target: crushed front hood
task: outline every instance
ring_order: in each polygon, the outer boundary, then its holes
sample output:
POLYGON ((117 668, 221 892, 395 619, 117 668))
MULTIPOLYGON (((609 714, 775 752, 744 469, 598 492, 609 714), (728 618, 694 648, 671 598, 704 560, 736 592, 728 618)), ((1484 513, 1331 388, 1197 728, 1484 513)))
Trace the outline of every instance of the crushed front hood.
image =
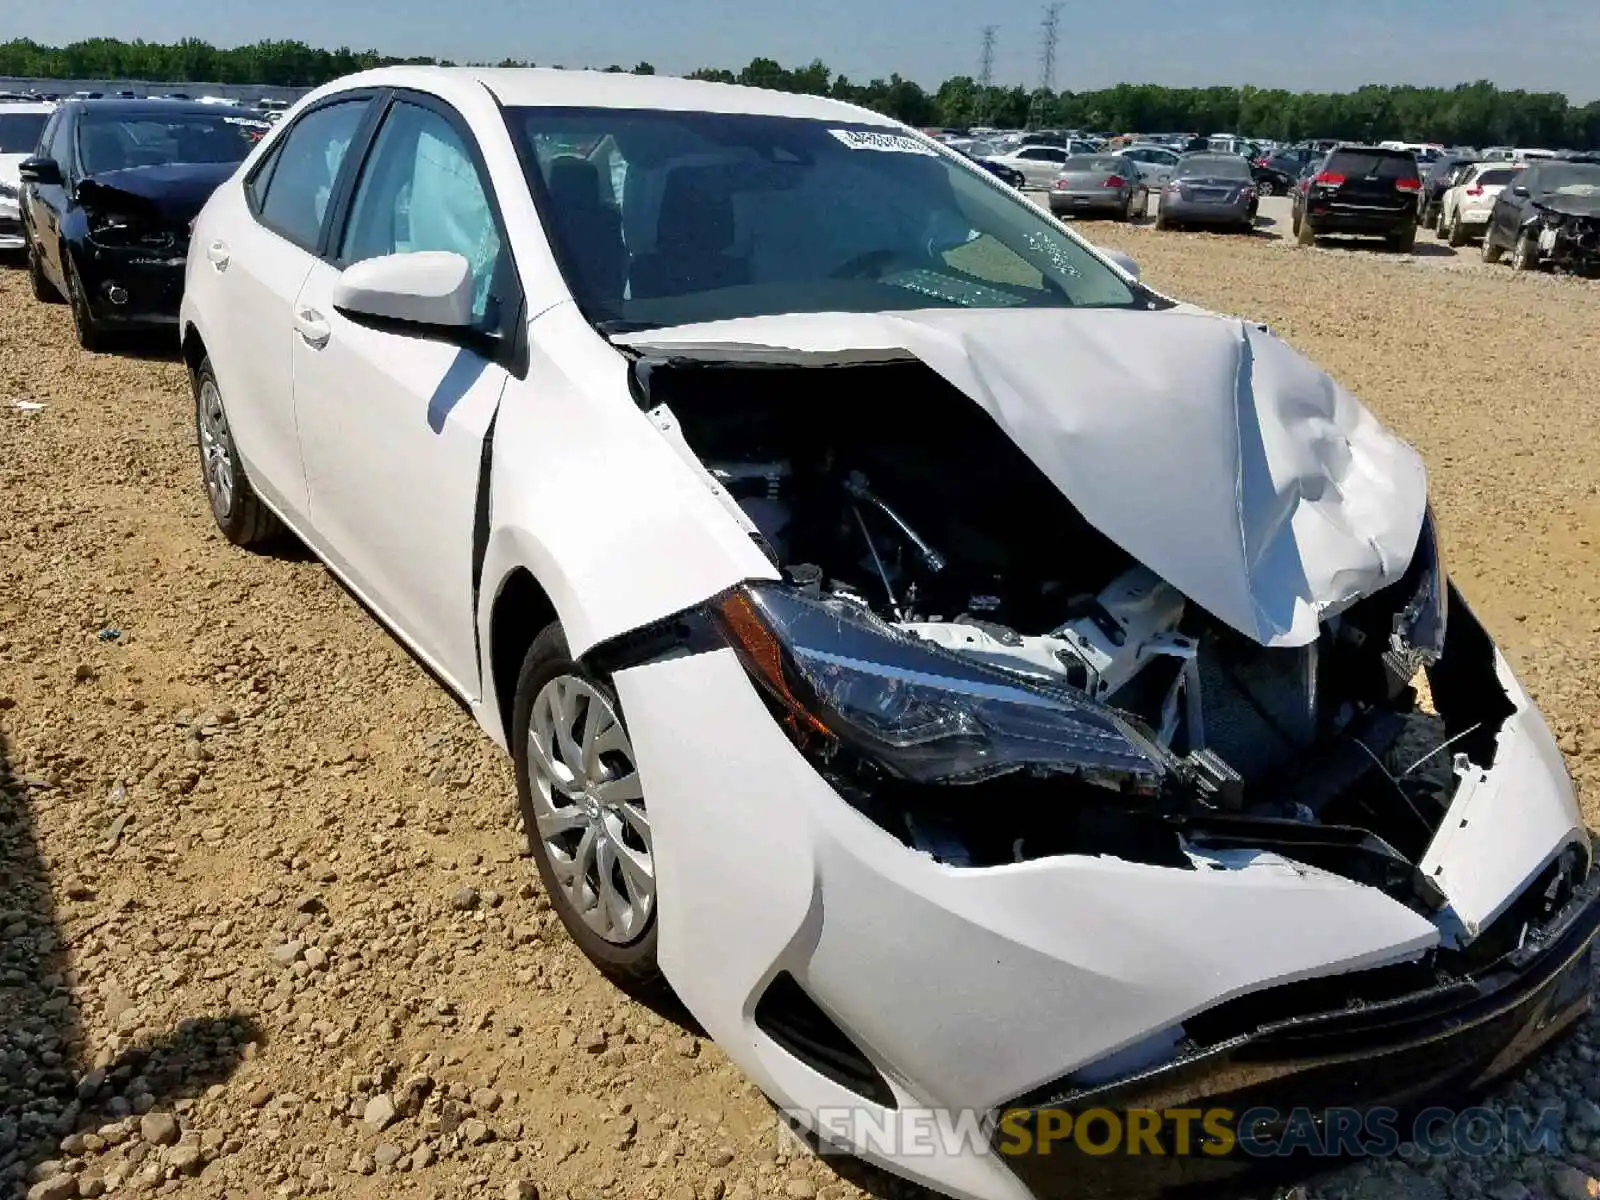
POLYGON ((133 210, 183 227, 197 215, 215 189, 237 169, 238 163, 202 163, 198 164, 172 164, 138 167, 101 173, 84 179, 78 186, 78 199, 85 205, 106 211, 133 210))
POLYGON ((1401 578, 1417 545, 1426 505, 1426 476, 1418 453, 1386 431, 1352 395, 1262 326, 1181 306, 1168 310, 933 310, 904 313, 796 314, 701 324, 615 336, 617 344, 670 357, 810 365, 919 359, 979 404, 1095 527, 1214 616, 1262 645, 1292 647, 1314 641, 1322 618, 1401 578))

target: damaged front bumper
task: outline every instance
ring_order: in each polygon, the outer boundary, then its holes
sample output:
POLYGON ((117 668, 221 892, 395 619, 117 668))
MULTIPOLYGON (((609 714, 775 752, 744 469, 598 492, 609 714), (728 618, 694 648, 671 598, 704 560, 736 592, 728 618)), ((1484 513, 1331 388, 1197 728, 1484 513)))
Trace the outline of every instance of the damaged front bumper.
POLYGON ((1535 238, 1540 261, 1575 272, 1590 273, 1600 270, 1600 217, 1541 209, 1523 225, 1524 234, 1535 238))
MULTIPOLYGON (((1396 1142, 1410 1141, 1412 1121, 1431 1104, 1462 1100, 1503 1077, 1590 1011, 1594 942, 1600 927, 1600 878, 1590 876, 1556 917, 1519 947, 1475 976, 1445 979, 1371 1003, 1316 1009, 1314 996, 1294 984, 1250 999, 1249 1013, 1211 1013, 1214 1026, 1225 1032, 1229 1019, 1247 1026, 1212 1046, 1139 1075, 1099 1087, 1042 1089, 995 1112, 994 1147, 1035 1196, 1149 1194, 1178 1187, 1202 1188, 1264 1162, 1280 1166, 1312 1155, 1393 1152, 1396 1142), (1151 1113, 1155 1134, 1140 1153, 1083 1154, 1076 1139, 1039 1140, 1042 1130, 1070 1130, 1072 1118, 1094 1111, 1151 1113), (1196 1110, 1208 1116, 1203 1135, 1181 1140, 1177 1127, 1159 1119, 1175 1111, 1196 1110), (1381 1111, 1392 1141, 1335 1134, 1340 1121, 1365 1131, 1381 1128, 1370 1118, 1381 1111), (1257 1024, 1250 1015, 1270 1012, 1275 1003, 1280 1013, 1257 1024)), ((1376 993, 1394 992, 1401 978, 1392 968, 1369 973, 1376 993)))

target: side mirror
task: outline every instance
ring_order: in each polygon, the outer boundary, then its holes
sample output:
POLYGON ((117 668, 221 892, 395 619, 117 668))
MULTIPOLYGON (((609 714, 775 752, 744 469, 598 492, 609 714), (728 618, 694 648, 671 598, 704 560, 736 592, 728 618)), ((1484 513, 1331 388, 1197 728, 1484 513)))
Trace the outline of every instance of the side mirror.
POLYGON ((1516 184, 1511 189, 1512 194, 1518 197, 1526 197, 1530 194, 1526 185, 1516 184))
POLYGON ((1125 253, 1116 250, 1106 249, 1101 252, 1108 259, 1123 270, 1136 281, 1140 279, 1140 269, 1134 259, 1125 253))
POLYGON ((50 186, 60 186, 64 181, 59 164, 52 159, 40 156, 35 156, 27 159, 18 166, 20 181, 50 186))
POLYGON ((382 256, 355 263, 344 270, 333 288, 333 307, 349 314, 438 328, 465 329, 472 324, 473 282, 470 265, 464 255, 443 251, 425 251, 382 256))

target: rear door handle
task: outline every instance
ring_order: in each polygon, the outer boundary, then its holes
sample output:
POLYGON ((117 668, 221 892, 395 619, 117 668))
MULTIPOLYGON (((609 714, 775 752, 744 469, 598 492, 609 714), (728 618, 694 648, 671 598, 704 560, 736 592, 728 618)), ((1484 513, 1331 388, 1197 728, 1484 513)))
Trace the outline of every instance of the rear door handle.
POLYGON ((312 349, 321 349, 326 345, 331 337, 331 327, 325 318, 316 310, 309 308, 301 308, 296 311, 294 325, 297 332, 312 349))
POLYGON ((230 261, 230 256, 227 245, 220 240, 212 242, 207 248, 206 255, 208 260, 216 270, 220 272, 226 270, 230 261))

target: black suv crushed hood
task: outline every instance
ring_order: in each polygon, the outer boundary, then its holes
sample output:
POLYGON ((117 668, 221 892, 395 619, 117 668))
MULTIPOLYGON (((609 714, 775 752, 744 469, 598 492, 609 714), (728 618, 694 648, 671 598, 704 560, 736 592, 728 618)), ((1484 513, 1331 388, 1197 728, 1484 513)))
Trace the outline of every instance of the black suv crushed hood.
POLYGON ((1533 206, 1552 212, 1577 217, 1593 218, 1600 217, 1600 186, 1583 186, 1585 187, 1540 194, 1533 198, 1533 206))
POLYGON ((103 173, 81 180, 76 191, 79 203, 91 209, 152 217, 184 227, 198 214, 213 191, 237 169, 238 163, 196 163, 137 167, 103 173))

